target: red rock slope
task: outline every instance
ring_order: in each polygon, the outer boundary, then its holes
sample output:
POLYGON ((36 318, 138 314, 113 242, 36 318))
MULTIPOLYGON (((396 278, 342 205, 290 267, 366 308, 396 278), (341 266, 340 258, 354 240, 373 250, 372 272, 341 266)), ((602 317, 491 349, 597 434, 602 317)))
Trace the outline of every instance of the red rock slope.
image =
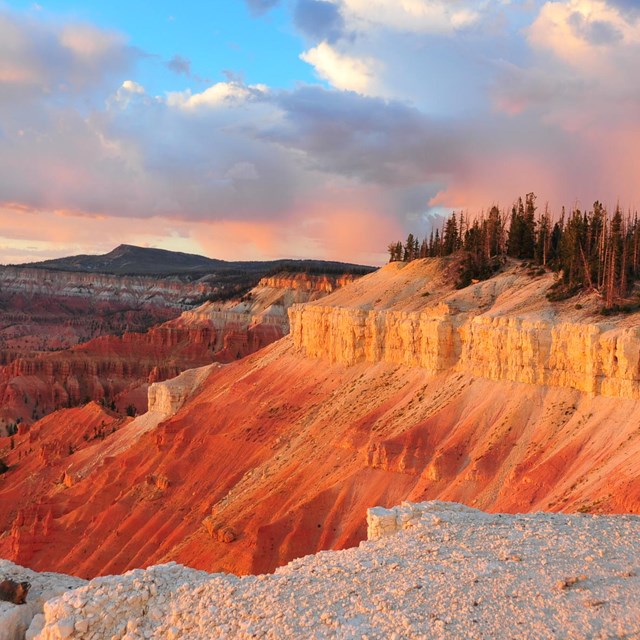
POLYGON ((534 277, 517 267, 494 279, 456 293, 446 283, 453 279, 429 261, 403 267, 394 264, 302 309, 292 311, 294 334, 243 360, 212 371, 174 416, 143 428, 139 418, 92 445, 93 452, 55 460, 45 476, 24 462, 29 434, 16 437, 13 451, 5 445, 7 461, 15 466, 0 480, 0 499, 5 506, 19 494, 30 517, 19 517, 14 509, 2 508, 0 526, 12 533, 0 539, 0 555, 35 568, 68 572, 83 576, 110 573, 171 559, 209 570, 262 572, 311 551, 354 545, 365 536, 364 516, 367 506, 431 499, 455 500, 487 510, 625 512, 640 510, 640 406, 627 365, 635 357, 629 336, 633 331, 633 318, 600 326, 591 299, 551 306, 543 295, 553 276, 534 277), (567 333, 556 328, 573 323, 576 353, 571 369, 558 350, 567 333), (601 394, 588 393, 578 388, 597 375, 601 394), (309 313, 316 324, 304 329, 306 313, 313 305, 326 311, 309 313), (615 333, 617 364, 605 360, 615 333), (52 485, 50 477, 72 475, 67 484, 52 485), (539 385, 521 381, 525 377, 547 376, 539 385), (372 324, 352 322, 364 310, 372 324), (580 345, 593 335, 588 354, 580 345), (501 348, 507 343, 519 356, 501 348), (370 315, 387 310, 393 315, 370 315))

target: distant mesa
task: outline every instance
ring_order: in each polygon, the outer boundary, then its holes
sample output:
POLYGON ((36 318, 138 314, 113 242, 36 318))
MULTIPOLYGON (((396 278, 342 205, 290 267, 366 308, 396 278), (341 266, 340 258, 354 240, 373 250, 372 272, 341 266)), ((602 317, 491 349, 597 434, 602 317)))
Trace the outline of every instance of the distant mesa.
POLYGON ((199 255, 154 248, 142 247, 126 244, 122 244, 104 255, 78 255, 13 266, 76 272, 90 272, 121 275, 148 275, 161 276, 185 274, 194 274, 203 275, 213 273, 222 273, 239 270, 247 274, 256 273, 259 277, 273 270, 292 268, 299 270, 319 270, 323 272, 344 272, 345 268, 349 271, 364 274, 374 270, 374 267, 330 261, 285 259, 269 261, 229 261, 214 259, 199 255))
POLYGON ((70 271, 92 272, 125 275, 161 275, 199 271, 210 271, 226 263, 221 260, 210 259, 204 256, 153 248, 148 248, 125 244, 121 244, 111 251, 102 255, 78 255, 20 265, 31 267, 70 271))

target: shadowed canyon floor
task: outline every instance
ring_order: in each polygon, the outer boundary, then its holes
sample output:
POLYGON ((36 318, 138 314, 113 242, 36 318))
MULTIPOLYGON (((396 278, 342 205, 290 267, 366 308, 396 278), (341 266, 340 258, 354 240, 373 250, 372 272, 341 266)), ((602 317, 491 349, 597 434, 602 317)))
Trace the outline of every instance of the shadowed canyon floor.
POLYGON ((436 261, 418 261, 405 267, 392 264, 318 301, 291 310, 292 334, 240 361, 211 370, 195 388, 186 379, 178 403, 165 406, 155 418, 118 419, 94 405, 55 413, 1 445, 11 469, 0 477, 1 556, 39 570, 55 570, 86 577, 172 560, 203 569, 248 573, 270 571, 289 560, 317 550, 353 546, 365 537, 365 509, 374 505, 390 506, 405 500, 447 499, 492 511, 580 511, 597 513, 636 512, 640 509, 640 420, 637 317, 603 323, 595 313, 598 301, 588 298, 550 304, 543 295, 553 281, 551 274, 538 277, 515 265, 499 276, 460 291, 451 289, 452 275, 436 261))

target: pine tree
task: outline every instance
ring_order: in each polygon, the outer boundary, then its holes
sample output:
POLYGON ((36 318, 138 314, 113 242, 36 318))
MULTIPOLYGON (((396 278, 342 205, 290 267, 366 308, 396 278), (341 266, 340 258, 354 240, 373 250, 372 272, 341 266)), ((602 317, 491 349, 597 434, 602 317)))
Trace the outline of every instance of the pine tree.
POLYGON ((459 241, 458 228, 455 214, 452 214, 447 220, 445 224, 443 239, 443 251, 444 255, 450 255, 456 251, 459 247, 459 241))
POLYGON ((403 260, 407 262, 414 260, 415 256, 415 245, 413 233, 409 233, 404 249, 404 255, 403 260))

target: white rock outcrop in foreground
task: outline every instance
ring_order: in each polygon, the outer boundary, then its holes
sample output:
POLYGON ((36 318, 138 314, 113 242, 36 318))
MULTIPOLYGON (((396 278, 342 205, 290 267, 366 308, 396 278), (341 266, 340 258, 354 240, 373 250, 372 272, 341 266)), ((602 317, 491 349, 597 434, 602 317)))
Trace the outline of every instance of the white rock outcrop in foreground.
POLYGON ((11 579, 17 582, 27 581, 31 583, 31 588, 28 594, 26 603, 22 605, 15 605, 8 602, 0 601, 0 640, 23 640, 26 632, 35 616, 42 613, 44 604, 48 600, 74 589, 86 583, 85 580, 61 574, 49 573, 38 573, 29 569, 21 567, 5 560, 0 559, 0 580, 11 579))
POLYGON ((402 506, 392 510, 370 510, 368 521, 374 537, 398 528, 398 534, 364 542, 360 547, 338 552, 323 552, 294 561, 271 575, 240 577, 192 570, 172 563, 113 577, 100 578, 45 604, 45 618, 35 620, 27 636, 38 640, 81 639, 133 639, 154 638, 201 640, 217 638, 581 638, 640 637, 640 518, 633 516, 601 516, 546 514, 509 515, 489 514, 458 505, 438 502, 402 506))

